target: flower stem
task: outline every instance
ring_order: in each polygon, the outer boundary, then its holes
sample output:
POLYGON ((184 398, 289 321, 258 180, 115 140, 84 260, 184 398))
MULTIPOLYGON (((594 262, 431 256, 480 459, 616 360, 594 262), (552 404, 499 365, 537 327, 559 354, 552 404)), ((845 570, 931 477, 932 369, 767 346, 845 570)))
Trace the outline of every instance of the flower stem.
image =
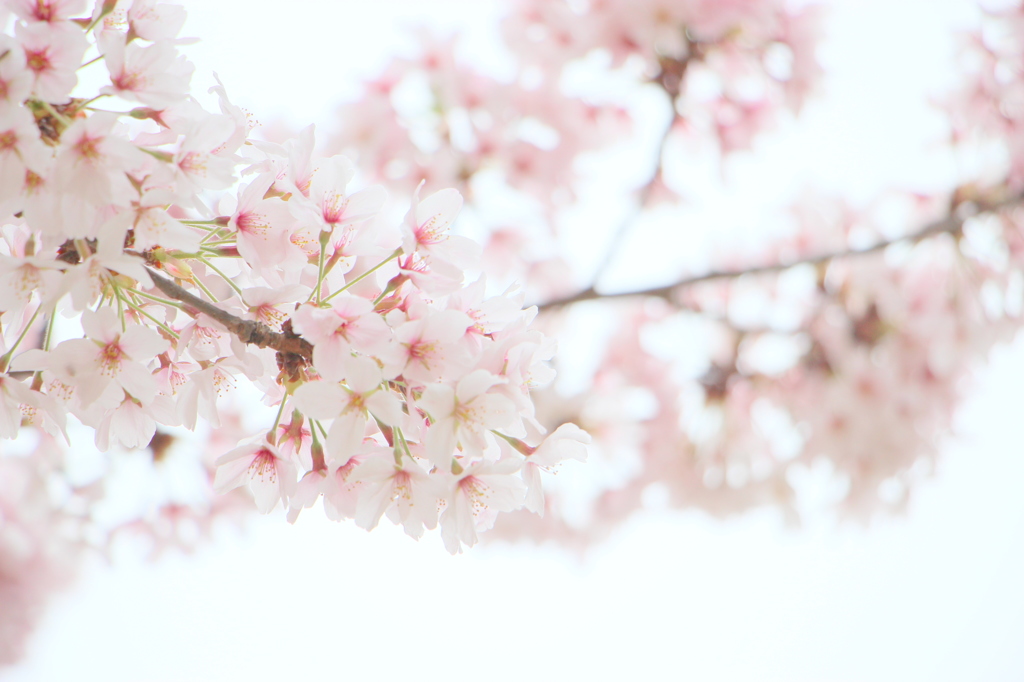
MULTIPOLYGON (((242 298, 242 289, 218 268, 211 263, 208 259, 201 255, 197 255, 196 259, 203 263, 217 274, 242 298)), ((204 286, 204 290, 214 300, 216 300, 208 290, 207 291, 204 286)), ((196 278, 197 284, 198 282, 198 278, 196 278)))
POLYGON ((43 307, 41 302, 20 334, 17 339, 8 351, 2 356, 0 356, 0 372, 6 372, 7 368, 14 353, 29 332, 43 307))
POLYGON ((346 284, 330 295, 323 299, 322 303, 325 303, 335 296, 341 293, 367 277, 382 267, 389 262, 400 256, 404 252, 400 246, 385 259, 373 267, 346 284))
POLYGON ((164 323, 161 322, 156 318, 142 308, 136 303, 125 297, 125 303, 135 311, 146 317, 169 335, 176 339, 180 338, 179 334, 164 323))
POLYGON ((288 394, 285 394, 282 398, 281 403, 273 424, 267 435, 267 441, 272 445, 277 445, 277 431, 286 405, 288 400, 288 394))
POLYGON ((179 309, 182 309, 183 305, 172 300, 161 298, 133 288, 127 288, 128 292, 137 296, 143 297, 158 303, 179 309))

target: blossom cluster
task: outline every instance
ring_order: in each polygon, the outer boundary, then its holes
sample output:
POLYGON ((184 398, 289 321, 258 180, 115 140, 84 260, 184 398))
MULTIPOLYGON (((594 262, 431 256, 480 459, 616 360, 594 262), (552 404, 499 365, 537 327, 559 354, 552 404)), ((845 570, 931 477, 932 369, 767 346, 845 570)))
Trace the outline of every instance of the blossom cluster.
MULTIPOLYGON (((478 189, 476 178, 497 174, 507 186, 544 205, 563 204, 574 195, 578 159, 626 137, 637 113, 628 107, 637 90, 617 99, 598 91, 563 88, 568 72, 582 60, 598 55, 604 74, 621 72, 637 83, 652 83, 672 100, 673 130, 685 136, 716 138, 723 152, 747 149, 757 133, 770 127, 783 109, 799 109, 821 73, 814 56, 820 14, 812 8, 795 11, 784 2, 764 0, 726 4, 693 0, 679 2, 614 0, 589 3, 537 0, 511 2, 501 28, 513 66, 511 73, 489 75, 460 57, 458 40, 421 34, 416 58, 396 58, 375 78, 367 82, 359 100, 339 109, 340 128, 331 139, 331 147, 352 152, 367 170, 382 178, 478 189), (403 99, 403 89, 415 88, 422 101, 414 107, 403 99)), ((637 124, 651 125, 641 117, 637 124)))
MULTIPOLYGON (((949 98, 953 139, 970 169, 977 158, 991 160, 944 193, 926 196, 895 192, 857 210, 833 200, 806 201, 783 220, 790 235, 762 246, 714 254, 710 282, 692 262, 675 283, 626 296, 602 286, 602 278, 631 229, 638 232, 655 212, 683 214, 694 194, 675 166, 712 146, 718 162, 746 148, 786 111, 798 109, 821 76, 815 56, 821 11, 770 0, 642 2, 521 0, 510 4, 500 29, 514 66, 511 78, 487 77, 458 59, 458 43, 431 38, 416 60, 398 60, 366 87, 373 114, 359 103, 346 106, 332 147, 352 151, 383 179, 460 183, 490 238, 485 253, 527 279, 531 299, 541 303, 541 324, 556 336, 577 326, 576 304, 599 305, 606 318, 625 319, 604 346, 588 386, 575 396, 552 391, 536 395, 539 420, 552 425, 572 419, 596 436, 601 465, 630 472, 595 484, 589 521, 572 526, 557 512, 540 523, 526 516, 505 515, 498 528, 507 537, 555 537, 568 545, 600 538, 659 490, 674 507, 695 507, 723 515, 767 504, 798 520, 804 478, 830 479, 829 505, 857 518, 904 507, 917 481, 928 474, 972 369, 996 342, 1009 340, 1020 323, 1020 215, 1014 207, 1021 176, 1020 6, 983 13, 983 28, 967 37, 964 88, 949 98), (595 152, 626 141, 651 157, 649 181, 628 195, 637 208, 625 221, 597 273, 573 277, 561 257, 564 239, 546 251, 538 246, 562 229, 564 199, 578 197, 595 152), (507 189, 544 207, 543 228, 487 214, 496 175, 507 189), (659 116, 573 82, 580 69, 615 93, 632 78, 636 100, 652 90, 660 97, 659 116), (427 83, 429 107, 412 116, 401 91, 416 78, 427 83), (397 148, 417 163, 394 166, 384 150, 397 148), (370 126, 351 123, 384 120, 388 132, 374 136, 370 126), (645 142, 668 119, 657 149, 645 142), (510 249, 520 252, 518 264, 506 257, 510 249), (531 139, 538 122, 546 135, 531 139), (523 180, 516 168, 543 182, 523 180)), ((567 502, 548 497, 557 510, 567 502)))
MULTIPOLYGON (((404 221, 392 221, 384 209, 386 193, 382 186, 356 187, 356 169, 347 158, 316 153, 313 126, 281 145, 252 140, 249 116, 230 101, 220 83, 210 89, 220 108, 208 112, 190 92, 194 66, 180 53, 184 8, 151 0, 100 0, 89 15, 84 0, 9 0, 3 4, 15 16, 13 33, 0 37, 0 235, 0 312, 3 324, 0 388, 0 437, 15 438, 34 428, 48 447, 89 427, 99 452, 148 449, 156 466, 182 429, 209 428, 242 435, 223 404, 242 382, 257 388, 268 411, 266 424, 227 443, 207 467, 214 492, 249 489, 260 512, 284 506, 291 521, 322 497, 327 515, 373 529, 385 514, 414 538, 439 526, 446 547, 454 553, 475 542, 502 511, 543 509, 542 471, 567 458, 584 459, 587 434, 567 423, 550 433, 535 419, 530 391, 551 381, 554 343, 531 325, 535 312, 514 289, 492 293, 482 275, 467 283, 465 273, 475 268, 480 247, 451 231, 463 199, 455 188, 414 195, 404 221), (101 83, 85 97, 80 81, 101 83)), ((190 515, 171 504, 149 517, 171 522, 190 515)), ((30 468, 38 451, 17 460, 30 468)))
MULTIPOLYGON (((720 3, 691 0, 676 2, 557 2, 521 0, 510 3, 500 29, 513 67, 511 74, 489 75, 460 58, 459 41, 422 34, 418 57, 395 59, 378 77, 368 82, 360 99, 339 109, 340 127, 330 139, 329 147, 352 153, 377 180, 459 186, 474 205, 475 215, 488 239, 485 254, 502 274, 523 277, 534 301, 556 300, 578 286, 558 249, 562 209, 578 196, 577 189, 592 154, 627 140, 639 130, 664 127, 650 179, 637 193, 638 212, 687 193, 671 176, 674 145, 710 140, 720 155, 748 149, 757 134, 771 128, 784 111, 798 111, 821 72, 814 55, 820 14, 812 7, 797 10, 777 0, 720 3), (495 185, 539 208, 539 220, 521 219, 515 224, 487 209, 496 198, 495 185), (566 85, 581 66, 598 72, 597 82, 632 82, 626 97, 609 97, 599 90, 566 85), (630 100, 649 98, 651 93, 668 115, 656 119, 630 100), (409 106, 408 89, 417 89, 419 107, 409 106)), ((588 422, 588 431, 602 435, 600 450, 612 461, 634 450, 642 461, 654 464, 626 487, 637 490, 634 503, 618 505, 623 515, 634 509, 644 487, 655 481, 678 482, 679 454, 690 443, 682 423, 700 421, 703 410, 680 403, 681 388, 663 362, 638 382, 610 378, 654 361, 638 342, 628 353, 606 348, 592 387, 576 398, 552 395, 540 402, 539 419, 552 426, 569 419, 588 422), (665 420, 637 424, 623 403, 631 388, 657 392, 665 420)), ((504 533, 537 537, 603 534, 601 496, 589 527, 566 530, 557 518, 546 517, 543 524, 509 516, 504 533)), ((705 487, 700 472, 685 477, 698 483, 679 498, 685 505, 714 506, 724 492, 705 487)), ((626 336, 642 334, 648 326, 642 313, 619 331, 626 336)), ((541 322, 556 333, 565 329, 562 314, 548 312, 541 322)), ((606 315, 631 318, 635 313, 609 304, 606 315)), ((606 496, 619 500, 633 493, 615 489, 606 496)), ((647 153, 647 144, 632 144, 647 153)))

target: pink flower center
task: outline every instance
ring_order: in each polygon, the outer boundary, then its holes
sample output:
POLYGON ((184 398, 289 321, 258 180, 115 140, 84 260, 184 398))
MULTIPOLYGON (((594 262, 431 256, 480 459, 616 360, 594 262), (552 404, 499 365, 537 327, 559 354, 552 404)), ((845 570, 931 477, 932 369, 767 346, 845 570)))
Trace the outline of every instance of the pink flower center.
POLYGON ((33 194, 39 187, 43 186, 44 182, 43 178, 30 170, 26 170, 25 176, 24 189, 27 194, 33 194))
POLYGON ((264 448, 256 453, 249 468, 251 478, 258 478, 262 481, 276 482, 277 478, 276 465, 276 457, 268 449, 264 448))
POLYGON ((418 243, 423 244, 436 244, 442 242, 447 239, 447 234, 442 226, 438 224, 436 217, 429 220, 425 223, 417 228, 415 235, 418 243))
POLYGON ((393 479, 393 491, 392 500, 399 499, 409 503, 412 499, 410 480, 409 474, 403 470, 399 470, 395 472, 393 479))
POLYGON ((347 341, 349 340, 349 333, 354 322, 354 320, 348 319, 344 319, 335 329, 332 335, 341 337, 347 341))
POLYGON ((14 149, 17 145, 18 137, 14 130, 8 130, 0 134, 0 150, 5 152, 14 149))
POLYGON ((205 175, 207 171, 206 160, 206 155, 196 152, 187 152, 177 164, 181 171, 187 174, 196 175, 205 175))
POLYGON ((257 319, 271 326, 279 325, 286 316, 286 314, 269 304, 262 304, 254 310, 257 319))
POLYGON ((112 84, 120 90, 134 91, 142 88, 144 84, 144 80, 139 74, 135 73, 126 72, 121 74, 117 77, 112 79, 112 84))
POLYGON ((467 476, 460 480, 458 484, 459 491, 464 495, 470 503, 473 514, 475 515, 479 514, 487 509, 486 499, 488 488, 484 483, 474 476, 467 476))
POLYGON ((124 356, 124 353, 117 343, 110 343, 105 346, 101 352, 100 361, 102 367, 108 372, 113 373, 117 372, 124 356))
POLYGON ((81 158, 92 161, 101 158, 102 155, 99 148, 99 143, 102 138, 94 138, 87 136, 83 136, 75 145, 75 149, 81 158))
POLYGON ((47 22, 51 21, 53 11, 51 5, 44 0, 37 0, 36 6, 33 12, 34 17, 39 21, 45 21, 47 22))
POLYGON ((430 369, 429 362, 431 360, 435 350, 435 344, 420 339, 407 344, 408 354, 411 360, 419 362, 423 364, 425 368, 430 369))
POLYGON ((253 211, 239 213, 236 222, 239 231, 247 234, 256 235, 266 231, 269 227, 263 215, 253 211))
POLYGON ((41 51, 26 51, 26 66, 37 74, 52 68, 49 58, 45 49, 41 51))
POLYGON ((322 206, 323 220, 329 224, 334 225, 338 223, 343 217, 348 203, 345 197, 336 193, 330 193, 325 196, 322 206))

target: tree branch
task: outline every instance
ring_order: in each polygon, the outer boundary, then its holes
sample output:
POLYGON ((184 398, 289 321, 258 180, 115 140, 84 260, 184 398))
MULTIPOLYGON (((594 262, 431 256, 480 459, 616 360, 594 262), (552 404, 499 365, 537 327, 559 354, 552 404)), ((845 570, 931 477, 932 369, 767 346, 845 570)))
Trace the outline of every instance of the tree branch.
POLYGON ((1011 197, 988 202, 971 202, 975 209, 962 215, 952 214, 940 220, 930 223, 913 233, 889 240, 883 240, 865 249, 836 251, 787 262, 738 269, 713 271, 699 275, 684 278, 667 285, 642 289, 608 293, 599 292, 592 286, 575 294, 538 304, 538 310, 550 310, 585 301, 634 297, 648 297, 661 298, 674 304, 674 293, 680 289, 700 283, 722 279, 730 279, 748 275, 776 273, 803 264, 823 264, 835 259, 864 255, 879 252, 894 244, 905 242, 916 243, 939 234, 959 232, 966 220, 977 215, 990 212, 1021 203, 1024 199, 1024 195, 1018 194, 1011 197))
POLYGON ((647 206, 650 201, 654 189, 662 175, 662 159, 664 155, 673 129, 680 116, 676 113, 673 101, 670 96, 669 104, 672 114, 659 140, 656 153, 657 163, 650 177, 644 185, 637 191, 636 204, 627 217, 622 220, 611 238, 603 256, 594 273, 592 280, 596 283, 612 263, 616 255, 620 252, 619 248, 623 240, 635 223, 637 218, 647 206))
POLYGON ((244 343, 254 345, 260 348, 272 348, 280 352, 293 354, 311 360, 313 347, 309 342, 298 336, 290 336, 273 330, 262 322, 241 319, 202 299, 161 275, 157 274, 152 268, 146 268, 155 287, 172 299, 177 300, 217 321, 244 343))

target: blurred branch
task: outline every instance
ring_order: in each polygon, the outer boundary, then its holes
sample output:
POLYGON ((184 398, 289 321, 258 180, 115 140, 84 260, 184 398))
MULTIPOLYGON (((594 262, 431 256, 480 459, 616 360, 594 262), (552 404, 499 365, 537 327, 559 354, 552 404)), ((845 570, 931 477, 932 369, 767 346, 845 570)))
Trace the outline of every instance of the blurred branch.
POLYGON ((637 192, 636 204, 627 217, 623 219, 610 240, 602 260, 595 270, 592 280, 596 283, 608 268, 616 255, 620 252, 620 246, 623 239, 647 205, 653 192, 662 174, 662 159, 672 130, 679 117, 673 108, 673 114, 667 124, 656 151, 657 164, 650 178, 637 192))
POLYGON ((654 190, 662 176, 663 159, 667 144, 673 129, 681 117, 676 106, 688 67, 693 61, 702 59, 704 54, 699 42, 686 35, 686 55, 678 60, 664 56, 659 58, 659 73, 651 79, 667 96, 671 115, 658 144, 655 156, 656 163, 649 179, 637 192, 636 206, 620 224, 610 240, 602 260, 595 270, 592 280, 596 284, 612 262, 624 237, 635 223, 636 219, 646 207, 654 190))
POLYGON ((724 279, 734 279, 742 276, 777 273, 799 265, 815 265, 827 263, 833 260, 872 254, 883 250, 894 244, 906 242, 916 243, 941 234, 954 234, 960 232, 965 221, 980 214, 991 212, 1024 202, 1024 194, 1016 194, 1006 198, 988 201, 980 200, 958 202, 953 200, 953 209, 947 217, 927 224, 918 231, 889 240, 883 240, 867 248, 858 250, 848 249, 798 259, 788 262, 734 269, 713 271, 681 279, 670 284, 656 287, 608 293, 599 292, 592 286, 575 294, 538 304, 540 310, 550 310, 585 301, 637 297, 661 298, 676 305, 674 297, 677 291, 696 284, 724 279))

